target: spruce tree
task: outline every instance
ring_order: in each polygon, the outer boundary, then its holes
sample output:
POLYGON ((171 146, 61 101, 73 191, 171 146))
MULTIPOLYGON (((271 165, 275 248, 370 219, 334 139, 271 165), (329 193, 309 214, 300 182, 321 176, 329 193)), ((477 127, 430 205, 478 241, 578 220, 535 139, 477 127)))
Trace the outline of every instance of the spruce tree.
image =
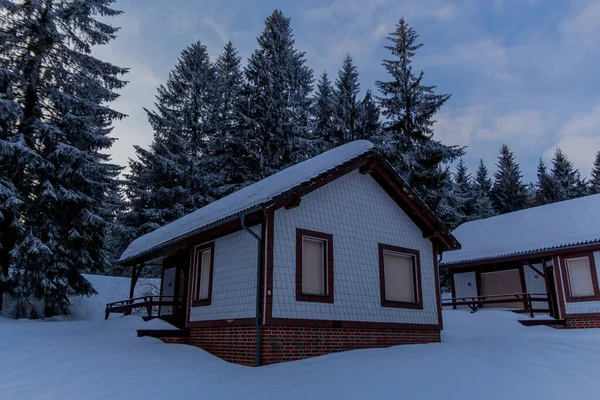
POLYGON ((246 141, 241 128, 243 124, 240 117, 244 79, 241 69, 241 58, 231 42, 228 42, 224 47, 223 51, 218 57, 215 64, 215 72, 214 125, 214 133, 208 143, 208 149, 204 156, 205 166, 204 174, 207 176, 210 193, 213 198, 217 199, 232 193, 245 183, 245 177, 249 175, 248 164, 246 160, 248 150, 246 141))
POLYGON ((496 212, 491 198, 492 182, 489 177, 487 168, 481 158, 479 164, 475 177, 473 186, 475 195, 473 220, 478 219, 487 218, 496 215, 496 212))
POLYGON ((600 193, 600 151, 598 151, 596 155, 591 173, 590 178, 590 183, 589 181, 590 189, 591 193, 595 194, 600 193))
POLYGON ((319 153, 326 150, 333 148, 335 131, 336 108, 335 92, 326 72, 323 72, 317 84, 317 89, 313 104, 312 112, 314 121, 313 136, 316 141, 321 144, 319 153))
POLYGON ((281 11, 276 10, 266 19, 264 29, 258 38, 259 48, 252 53, 245 68, 244 103, 242 110, 244 135, 247 142, 246 184, 252 183, 309 157, 314 151, 313 143, 310 139, 309 121, 311 100, 309 96, 312 89, 312 72, 306 65, 304 53, 296 50, 289 18, 285 17, 281 11))
POLYGON ((357 120, 358 118, 358 105, 357 96, 360 91, 360 86, 357 69, 350 55, 347 55, 338 74, 335 84, 336 102, 335 125, 335 133, 332 143, 332 148, 355 140, 358 132, 357 120))
POLYGON ((206 46, 197 41, 183 50, 165 85, 159 85, 155 105, 156 111, 147 111, 149 121, 154 131, 154 137, 149 149, 144 149, 139 146, 134 146, 138 158, 130 161, 130 173, 126 177, 126 195, 129 200, 129 211, 122 222, 129 227, 129 239, 135 238, 183 216, 207 204, 211 199, 207 196, 206 184, 203 178, 203 167, 200 156, 206 152, 206 141, 215 135, 213 106, 215 102, 214 86, 215 82, 214 68, 210 61, 206 46))
MULTIPOLYGON (((10 252, 18 241, 22 239, 23 225, 20 218, 23 201, 17 187, 13 184, 15 172, 22 170, 24 166, 20 164, 27 159, 20 154, 19 137, 16 133, 16 125, 22 116, 19 104, 15 101, 12 86, 16 76, 6 69, 0 66, 0 309, 2 304, 2 293, 11 291, 12 282, 9 275, 9 268, 11 259, 10 252)), ((0 35, 0 40, 5 39, 0 35)), ((28 148, 23 149, 28 152, 28 148)))
POLYGON ((379 122, 380 113, 379 108, 374 99, 370 90, 367 91, 362 101, 358 104, 356 130, 355 138, 369 140, 377 144, 381 141, 380 136, 380 120, 379 122))
POLYGON ((435 87, 423 84, 424 72, 415 73, 411 65, 413 57, 422 44, 417 43, 418 34, 402 19, 388 38, 392 44, 385 46, 395 58, 383 61, 383 65, 391 76, 391 80, 376 82, 381 94, 379 100, 381 112, 384 118, 385 142, 384 150, 391 162, 398 171, 426 202, 431 207, 436 210, 443 192, 442 188, 447 180, 448 169, 439 167, 441 164, 448 163, 464 154, 464 148, 445 145, 433 139, 433 127, 435 114, 449 98, 449 94, 438 94, 434 92, 435 87))
POLYGON ((460 216, 459 219, 459 224, 473 219, 475 212, 475 194, 474 187, 472 183, 472 177, 467 168, 462 158, 458 162, 454 176, 454 186, 453 195, 457 211, 460 216))
POLYGON ((121 13, 110 7, 112 0, 83 0, 76 2, 41 0, 22 2, 5 1, 1 3, 3 19, 2 35, 11 39, 2 42, 0 67, 11 72, 17 78, 14 83, 14 100, 22 110, 12 136, 17 141, 21 158, 14 166, 11 180, 23 203, 20 212, 23 223, 23 237, 10 252, 10 265, 16 272, 14 294, 18 299, 17 316, 36 316, 43 313, 28 300, 33 296, 44 300, 44 315, 68 314, 69 310, 69 295, 83 295, 93 293, 95 289, 81 276, 81 271, 102 271, 110 265, 104 246, 105 222, 102 209, 106 194, 112 184, 116 167, 109 164, 109 156, 102 152, 111 146, 114 140, 109 137, 112 121, 124 117, 108 105, 119 96, 114 92, 126 84, 119 76, 128 71, 91 56, 92 47, 106 44, 115 37, 117 30, 106 22, 107 18, 121 13))
POLYGON ((503 144, 501 148, 497 163, 497 169, 494 175, 494 183, 492 191, 492 198, 495 205, 495 209, 501 214, 519 210, 527 207, 527 189, 522 180, 522 174, 513 154, 509 149, 507 145, 503 144))
POLYGON ((551 174, 553 186, 553 197, 554 201, 561 201, 577 197, 580 192, 580 187, 578 184, 580 177, 579 171, 575 169, 570 161, 560 148, 557 148, 552 161, 552 169, 551 174))
POLYGON ((554 182, 551 175, 547 171, 546 165, 540 157, 537 168, 537 182, 535 186, 535 192, 534 199, 535 205, 542 205, 551 203, 557 201, 555 194, 554 186, 554 182))

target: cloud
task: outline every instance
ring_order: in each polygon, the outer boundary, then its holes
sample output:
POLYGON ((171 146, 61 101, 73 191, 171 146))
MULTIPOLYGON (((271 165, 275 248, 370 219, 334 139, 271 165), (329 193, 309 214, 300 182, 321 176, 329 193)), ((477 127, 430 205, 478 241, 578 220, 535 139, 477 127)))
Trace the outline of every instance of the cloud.
POLYGON ((487 38, 482 38, 474 41, 464 42, 453 46, 443 53, 421 57, 419 61, 422 65, 429 66, 440 67, 465 68, 476 72, 482 76, 503 82, 513 82, 514 78, 510 73, 507 53, 505 48, 493 41, 487 38))
POLYGON ((483 127, 475 132, 475 137, 480 140, 487 141, 503 141, 512 144, 527 146, 535 145, 539 137, 549 133, 544 125, 541 112, 536 110, 529 110, 525 111, 518 111, 498 116, 492 118, 490 126, 486 128, 483 127))
POLYGON ((551 159, 556 148, 561 148, 568 156, 576 168, 580 170, 584 176, 587 176, 591 170, 595 155, 600 149, 600 104, 589 112, 579 115, 568 120, 558 131, 558 136, 554 145, 547 149, 545 153, 545 158, 551 159))
POLYGON ((582 8, 568 16, 560 23, 559 28, 565 39, 570 42, 574 42, 580 45, 592 45, 597 44, 600 40, 600 2, 596 1, 590 1, 582 8))

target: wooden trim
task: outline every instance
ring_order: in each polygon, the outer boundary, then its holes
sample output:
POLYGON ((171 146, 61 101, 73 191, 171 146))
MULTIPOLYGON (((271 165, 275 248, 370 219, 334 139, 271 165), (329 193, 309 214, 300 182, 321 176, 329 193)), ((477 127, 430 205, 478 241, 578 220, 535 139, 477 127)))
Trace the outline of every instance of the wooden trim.
MULTIPOLYGON (((546 276, 544 272, 542 272, 538 269, 532 264, 527 260, 523 260, 524 264, 526 265, 539 275, 544 279, 546 279, 546 276)), ((544 259, 542 258, 542 265, 543 263, 543 261, 544 259)), ((541 268, 543 269, 543 264, 541 268)))
POLYGON ((544 257, 551 257, 559 255, 568 254, 575 252, 591 252, 600 251, 600 243, 594 243, 592 244, 580 245, 567 247, 563 247, 549 250, 540 251, 523 254, 519 254, 494 258, 473 260, 469 261, 447 264, 442 263, 440 266, 441 269, 455 270, 459 270, 463 269, 467 270, 472 267, 482 267, 485 265, 517 261, 532 260, 540 259, 544 257))
POLYGON ((594 318, 592 319, 600 318, 600 313, 596 312, 597 313, 578 313, 570 314, 566 315, 563 319, 568 320, 566 319, 586 318, 594 318))
POLYGON ((563 290, 563 286, 562 271, 560 267, 560 256, 554 256, 552 260, 554 275, 555 273, 555 283, 557 294, 558 305, 559 313, 559 317, 564 318, 566 314, 565 296, 563 290))
POLYGON ((212 295, 212 290, 214 267, 214 261, 215 251, 214 242, 210 242, 210 243, 198 245, 194 248, 193 274, 194 278, 193 280, 192 307, 207 306, 211 305, 212 295), (197 298, 200 288, 200 276, 198 276, 198 262, 202 259, 197 256, 207 250, 211 250, 211 257, 209 271, 208 296, 206 299, 199 299, 197 298))
POLYGON ((519 273, 521 285, 522 293, 528 293, 527 288, 526 281, 524 273, 524 268, 522 264, 520 267, 519 265, 519 273))
POLYGON ((309 302, 334 303, 334 270, 333 235, 320 232, 297 228, 296 231, 296 301, 309 302), (319 295, 305 294, 302 292, 303 258, 303 237, 320 239, 326 242, 326 262, 324 274, 326 293, 325 295, 319 295))
POLYGON ((437 248, 436 244, 432 241, 432 248, 434 267, 435 282, 436 294, 436 299, 438 318, 438 323, 441 329, 443 329, 442 309, 441 294, 441 289, 439 277, 439 268, 437 254, 437 248))
POLYGON ((413 309, 423 309, 423 301, 421 275, 420 254, 418 250, 378 243, 379 268, 380 282, 380 287, 381 307, 387 307, 413 309), (384 256, 384 251, 388 251, 411 256, 413 261, 413 289, 417 302, 404 302, 387 300, 385 290, 385 279, 384 256))
POLYGON ((593 252, 585 252, 581 253, 575 253, 560 258, 560 266, 562 274, 565 278, 563 282, 565 289, 565 298, 566 302, 571 303, 581 302, 598 301, 600 300, 600 290, 599 286, 596 266, 593 252), (578 258, 587 258, 588 260, 594 293, 592 296, 578 297, 572 296, 569 276, 567 268, 567 260, 575 259, 578 258))
POLYGON ((401 323, 377 322, 350 321, 338 320, 295 319, 279 318, 272 318, 270 322, 269 326, 284 326, 307 327, 321 327, 342 328, 365 329, 380 329, 403 330, 414 330, 435 331, 439 331, 443 328, 437 324, 423 324, 401 323))
POLYGON ((264 323, 267 325, 272 317, 273 297, 273 286, 274 264, 274 209, 272 208, 268 210, 267 217, 267 232, 266 277, 266 286, 265 290, 266 300, 264 323))
POLYGON ((239 319, 212 320, 202 321, 188 321, 188 328, 205 327, 218 327, 241 326, 255 326, 255 318, 241 318, 239 319))
POLYGON ((302 198, 298 196, 294 197, 292 197, 289 202, 283 207, 287 210, 293 209, 299 207, 301 203, 302 198))
MULTIPOLYGON (((454 299, 458 296, 456 296, 455 276, 454 277, 455 273, 453 272, 450 273, 451 290, 451 294, 453 299, 454 299)), ((457 309, 457 306, 455 301, 454 300, 452 307, 453 309, 457 309)))

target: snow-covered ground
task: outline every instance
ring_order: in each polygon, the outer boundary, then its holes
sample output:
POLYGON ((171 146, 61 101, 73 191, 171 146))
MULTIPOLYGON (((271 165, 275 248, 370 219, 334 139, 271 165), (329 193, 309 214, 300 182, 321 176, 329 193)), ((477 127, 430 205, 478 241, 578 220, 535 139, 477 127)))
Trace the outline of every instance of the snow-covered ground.
MULTIPOLYGON (((104 303, 97 313, 91 311, 95 302, 92 297, 77 305, 87 310, 76 318, 64 321, 36 321, 0 319, 0 399, 110 399, 114 400, 191 398, 204 399, 374 399, 384 398, 461 400, 556 399, 600 399, 600 330, 557 330, 546 327, 524 327, 517 323, 518 315, 509 312, 485 310, 472 314, 465 311, 444 311, 443 343, 346 352, 301 361, 258 368, 245 367, 227 363, 200 349, 189 346, 162 343, 155 338, 136 338, 136 329, 143 327, 159 327, 167 324, 156 320, 144 323, 140 317, 114 317, 105 322, 100 317, 104 303)), ((119 285, 110 285, 111 278, 97 278, 98 303, 112 296, 103 294, 119 285)))

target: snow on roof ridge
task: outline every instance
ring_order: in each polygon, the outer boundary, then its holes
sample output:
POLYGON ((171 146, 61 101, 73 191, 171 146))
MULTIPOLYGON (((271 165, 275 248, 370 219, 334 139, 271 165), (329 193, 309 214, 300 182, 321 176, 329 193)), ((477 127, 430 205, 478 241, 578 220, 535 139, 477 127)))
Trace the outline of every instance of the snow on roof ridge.
POLYGON ((493 259, 515 255, 528 254, 560 248, 586 245, 600 242, 600 214, 596 210, 600 209, 600 194, 596 194, 525 209, 488 218, 465 223, 456 228, 452 233, 462 245, 462 249, 449 252, 444 255, 444 260, 441 264, 448 265, 481 260, 493 259))
POLYGON ((134 240, 121 255, 119 262, 124 262, 189 236, 200 231, 205 227, 224 221, 229 218, 251 210, 271 200, 275 197, 344 163, 369 152, 374 151, 375 147, 369 140, 358 140, 337 147, 314 157, 284 169, 261 180, 245 187, 224 197, 134 240))

